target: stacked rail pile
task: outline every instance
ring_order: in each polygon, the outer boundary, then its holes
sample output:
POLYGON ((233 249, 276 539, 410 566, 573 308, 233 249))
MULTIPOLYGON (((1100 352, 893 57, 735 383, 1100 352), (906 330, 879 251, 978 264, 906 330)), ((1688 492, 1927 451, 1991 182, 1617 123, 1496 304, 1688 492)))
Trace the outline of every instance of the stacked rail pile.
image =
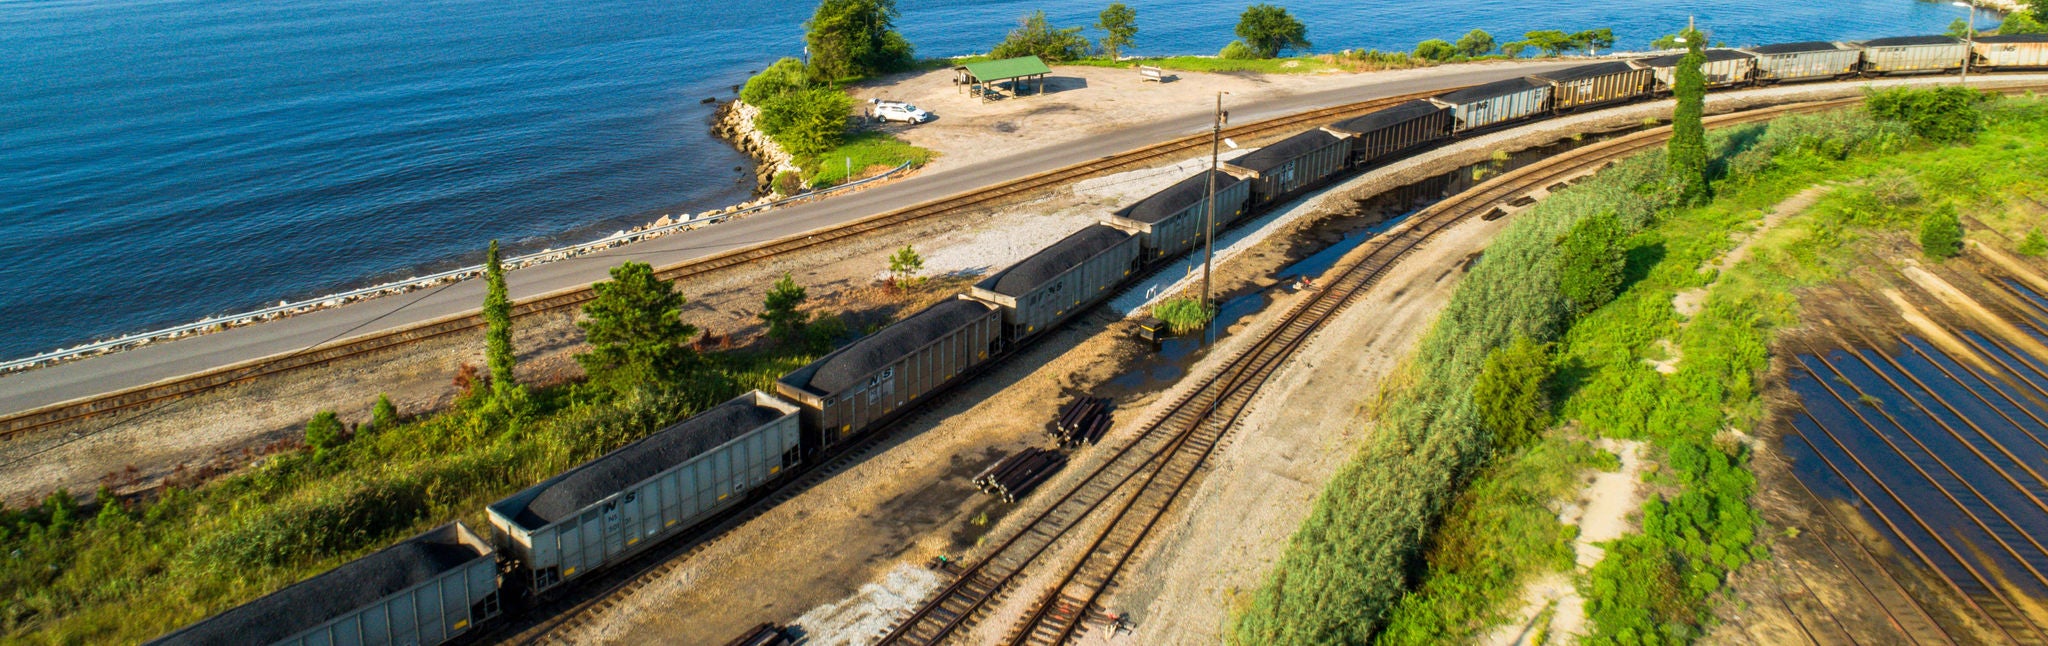
POLYGON ((973 481, 979 490, 998 497, 1007 502, 1015 502, 1030 493, 1065 466, 1068 458, 1058 450, 1033 447, 1015 454, 996 463, 976 476, 973 481))
POLYGON ((1111 410, 1111 400, 1106 398, 1078 398, 1062 408, 1054 425, 1048 432, 1063 449, 1097 443, 1112 425, 1111 410))

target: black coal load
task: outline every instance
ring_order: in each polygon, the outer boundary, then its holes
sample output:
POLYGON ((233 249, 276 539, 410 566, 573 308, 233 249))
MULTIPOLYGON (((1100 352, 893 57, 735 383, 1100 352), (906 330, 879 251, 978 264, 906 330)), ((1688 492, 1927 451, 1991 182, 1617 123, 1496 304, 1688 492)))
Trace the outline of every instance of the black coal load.
POLYGON ((203 646, 274 643, 360 609, 454 569, 479 557, 478 552, 469 546, 420 537, 377 552, 215 616, 166 637, 160 644, 203 646))
POLYGON ((976 286, 1007 296, 1022 296, 1082 264, 1099 254, 1129 238, 1129 233, 1106 225, 1096 224, 1085 228, 982 282, 976 286))
POLYGON ((744 401, 735 401, 723 404, 618 450, 569 473, 536 496, 514 519, 524 527, 537 528, 568 518, 588 506, 752 431, 782 416, 782 411, 744 401))
MULTIPOLYGON (((1215 192, 1220 193, 1242 180, 1222 171, 1205 170, 1198 174, 1181 181, 1162 191, 1115 212, 1117 216, 1151 224, 1156 224, 1178 214, 1199 203, 1209 195, 1211 177, 1214 181, 1215 192)), ((1220 219, 1230 214, 1218 214, 1220 219)))
POLYGON ((814 391, 829 394, 838 393, 863 382, 877 371, 894 363, 920 348, 989 314, 990 306, 976 301, 956 299, 941 302, 859 340, 831 356, 815 370, 806 386, 814 391))
POLYGON ((999 461, 976 476, 973 481, 979 490, 1009 502, 1015 502, 1029 494, 1065 466, 1068 458, 1058 450, 1032 447, 999 461))
POLYGON ((1112 425, 1112 400, 1105 398, 1078 398, 1061 408, 1053 426, 1047 431, 1061 447, 1069 448, 1093 444, 1099 441, 1112 425))

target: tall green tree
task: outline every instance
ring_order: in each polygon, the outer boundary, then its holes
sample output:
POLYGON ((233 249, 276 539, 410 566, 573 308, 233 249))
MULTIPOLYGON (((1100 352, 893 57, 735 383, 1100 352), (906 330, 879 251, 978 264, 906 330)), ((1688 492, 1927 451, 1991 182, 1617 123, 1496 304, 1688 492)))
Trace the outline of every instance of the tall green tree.
POLYGON ((1064 62, 1085 58, 1091 46, 1080 27, 1064 28, 1052 27, 1043 11, 1034 11, 1021 20, 1019 26, 1008 33, 1005 39, 991 50, 990 55, 995 58, 1011 58, 1029 56, 1036 56, 1047 62, 1064 62))
POLYGON ((498 241, 492 240, 488 248, 485 264, 486 293, 481 313, 486 323, 486 355, 490 376, 492 394, 502 400, 520 387, 514 377, 516 357, 512 343, 512 304, 508 294, 498 241))
POLYGON ((1523 42, 1542 51, 1544 56, 1558 56, 1569 50, 1576 48, 1576 43, 1570 34, 1558 30, 1541 30, 1525 32, 1523 42))
POLYGON ((1262 58, 1274 58, 1287 49, 1307 49, 1313 45, 1306 39, 1306 27, 1284 8, 1269 4, 1255 4, 1247 8, 1241 15, 1234 32, 1242 41, 1262 58))
POLYGON ((1460 53, 1469 57, 1485 56, 1493 52, 1496 47, 1495 38, 1489 33, 1480 29, 1474 29, 1458 39, 1455 45, 1460 53))
POLYGON ((888 73, 907 68, 913 61, 911 44, 893 29, 893 21, 900 16, 894 0, 823 0, 810 21, 805 24, 807 46, 813 78, 826 82, 835 82, 888 73))
POLYGON ((1612 301, 1618 294, 1625 277, 1626 255, 1620 222, 1612 213, 1601 212, 1583 218, 1570 229, 1561 242, 1559 251, 1558 288, 1576 314, 1584 315, 1612 301))
POLYGON ((1920 226, 1919 239, 1924 255, 1933 260, 1945 260, 1959 255, 1962 251, 1965 232, 1956 211, 1952 205, 1944 205, 1925 215, 1920 226))
POLYGON ((1706 147, 1703 121, 1704 113, 1705 81, 1702 69, 1705 62, 1704 47, 1705 35, 1695 30, 1685 32, 1688 51, 1679 61, 1674 74, 1673 90, 1676 103, 1673 115, 1672 135, 1667 145, 1668 169, 1685 203, 1695 203, 1707 197, 1708 152, 1706 147))
POLYGON ((695 354, 688 345, 698 329, 681 321, 680 313, 687 300, 674 289, 673 282, 657 278, 649 264, 629 261, 610 270, 611 280, 594 284, 595 298, 583 306, 584 319, 577 321, 592 349, 575 357, 592 380, 624 391, 651 385, 657 389, 673 385, 695 362, 695 354))
POLYGON ((1600 28, 1576 32, 1570 38, 1575 46, 1590 55, 1597 55, 1598 50, 1612 48, 1617 41, 1611 28, 1600 28))
POLYGON ((1120 2, 1111 4, 1100 13, 1095 27, 1106 33, 1098 42, 1109 59, 1116 60, 1123 50, 1133 46, 1138 30, 1135 10, 1120 2))
POLYGON ((1490 351, 1473 386, 1472 397, 1482 427, 1493 435, 1496 450, 1504 454, 1525 446, 1549 426, 1551 415, 1548 387, 1551 372, 1548 346, 1519 335, 1509 346, 1490 351))
POLYGON ((767 326, 768 337, 780 343, 791 343, 802 339, 805 326, 810 314, 799 309, 807 299, 806 290, 795 283, 791 274, 785 273, 783 277, 773 285, 764 298, 763 311, 757 315, 767 326))
POLYGON ((1452 43, 1439 39, 1429 39, 1417 44, 1413 54, 1416 58, 1431 61, 1446 61, 1458 55, 1459 51, 1452 43))

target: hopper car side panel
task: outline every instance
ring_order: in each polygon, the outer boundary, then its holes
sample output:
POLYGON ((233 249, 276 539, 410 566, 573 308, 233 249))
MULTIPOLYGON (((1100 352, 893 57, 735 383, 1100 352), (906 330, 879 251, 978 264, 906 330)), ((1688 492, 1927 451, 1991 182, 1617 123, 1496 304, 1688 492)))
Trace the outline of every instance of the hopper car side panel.
MULTIPOLYGON (((1750 82, 1756 69, 1756 61, 1752 58, 1743 57, 1715 61, 1711 60, 1703 64, 1701 70, 1705 80, 1705 86, 1710 89, 1739 85, 1750 82)), ((1676 66, 1651 66, 1658 89, 1669 92, 1674 85, 1676 66)))
POLYGON ((1959 42, 1950 44, 1916 45, 1869 47, 1864 50, 1865 71, 1876 73, 1929 73, 1960 69, 1963 63, 1965 52, 1965 44, 1959 42))
POLYGON ((1002 347, 1003 309, 991 306, 972 322, 954 329, 870 375, 861 383, 835 392, 818 392, 796 385, 807 381, 811 372, 826 359, 784 377, 777 384, 777 393, 803 406, 804 450, 806 454, 828 448, 881 422, 917 398, 950 385, 962 375, 993 357, 1002 347))
POLYGON ((1553 104, 1556 110, 1567 110, 1632 100, 1650 93, 1654 76, 1650 70, 1633 69, 1625 71, 1588 78, 1562 82, 1553 82, 1553 104))
POLYGON ((1975 42, 1974 52, 1983 67, 1991 69, 2015 69, 2048 68, 2048 42, 2037 42, 2019 41, 2015 38, 2014 42, 1975 42))
POLYGON ((1833 50, 1771 54, 1756 53, 1756 79, 1760 81, 1787 82, 1839 78, 1854 74, 1862 58, 1862 51, 1857 49, 1839 49, 1833 50))
POLYGON ((1347 168, 1350 154, 1348 137, 1335 137, 1331 144, 1295 157, 1289 161, 1262 172, 1254 179, 1248 182, 1254 185, 1253 194, 1255 203, 1262 206, 1273 204, 1316 184, 1347 168))
POLYGON ((633 555, 745 499, 746 493, 773 480, 792 464, 801 437, 799 407, 755 390, 734 400, 781 411, 779 417, 639 482, 630 485, 582 508, 572 516, 528 530, 513 520, 539 492, 566 476, 568 472, 491 506, 488 512, 503 548, 525 566, 535 592, 543 592, 633 555))
MULTIPOLYGON (((1152 262, 1179 255, 1199 246, 1203 240, 1202 229, 1207 217, 1207 197, 1157 222, 1148 223, 1128 218, 1113 216, 1106 219, 1117 227, 1137 231, 1145 261, 1152 262)), ((1242 215, 1251 188, 1248 182, 1236 181, 1217 188, 1216 199, 1215 227, 1219 230, 1242 215)))
MULTIPOLYGON (((1128 280, 1139 263, 1142 252, 1140 236, 1128 235, 1120 241, 1028 292, 1014 296, 998 293, 980 286, 972 288, 973 297, 1001 306, 1005 321, 1011 331, 1011 338, 1022 339, 1055 327, 1069 318, 1108 297, 1112 289, 1128 280)), ((1203 213, 1181 218, 1193 224, 1198 236, 1203 213)), ((1225 224, 1219 217, 1218 226, 1225 224)))
POLYGON ((1546 84, 1505 95, 1468 102, 1453 102, 1449 105, 1454 119, 1454 132, 1460 133, 1483 129, 1529 117, 1549 111, 1551 106, 1552 88, 1546 84))
POLYGON ((1452 112, 1448 110, 1438 110, 1421 117, 1390 125, 1357 135, 1352 142, 1352 162, 1354 166, 1365 167, 1411 150, 1447 139, 1452 126, 1452 112))

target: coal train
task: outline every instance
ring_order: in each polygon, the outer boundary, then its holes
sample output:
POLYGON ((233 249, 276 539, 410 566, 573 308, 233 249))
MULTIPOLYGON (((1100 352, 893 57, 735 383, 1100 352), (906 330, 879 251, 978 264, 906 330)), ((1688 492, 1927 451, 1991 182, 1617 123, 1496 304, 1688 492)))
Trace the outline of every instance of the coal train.
MULTIPOLYGON (((1120 210, 973 286, 968 293, 930 306, 778 379, 774 393, 750 392, 488 506, 491 541, 459 523, 448 524, 156 639, 159 644, 428 645, 455 639, 506 613, 510 596, 522 601, 545 595, 693 528, 790 477, 1108 297, 1138 274, 1199 246, 1214 184, 1216 230, 1350 172, 1369 168, 1451 139, 1551 115, 1669 94, 1678 55, 1593 63, 1465 88, 1310 130, 1242 155, 1120 210)), ((1886 75, 2048 69, 2048 35, 1978 37, 1972 46, 1946 35, 1887 38, 1855 43, 1809 42, 1707 51, 1703 71, 1710 89, 1886 75)), ((759 627, 745 639, 765 639, 759 627)))

